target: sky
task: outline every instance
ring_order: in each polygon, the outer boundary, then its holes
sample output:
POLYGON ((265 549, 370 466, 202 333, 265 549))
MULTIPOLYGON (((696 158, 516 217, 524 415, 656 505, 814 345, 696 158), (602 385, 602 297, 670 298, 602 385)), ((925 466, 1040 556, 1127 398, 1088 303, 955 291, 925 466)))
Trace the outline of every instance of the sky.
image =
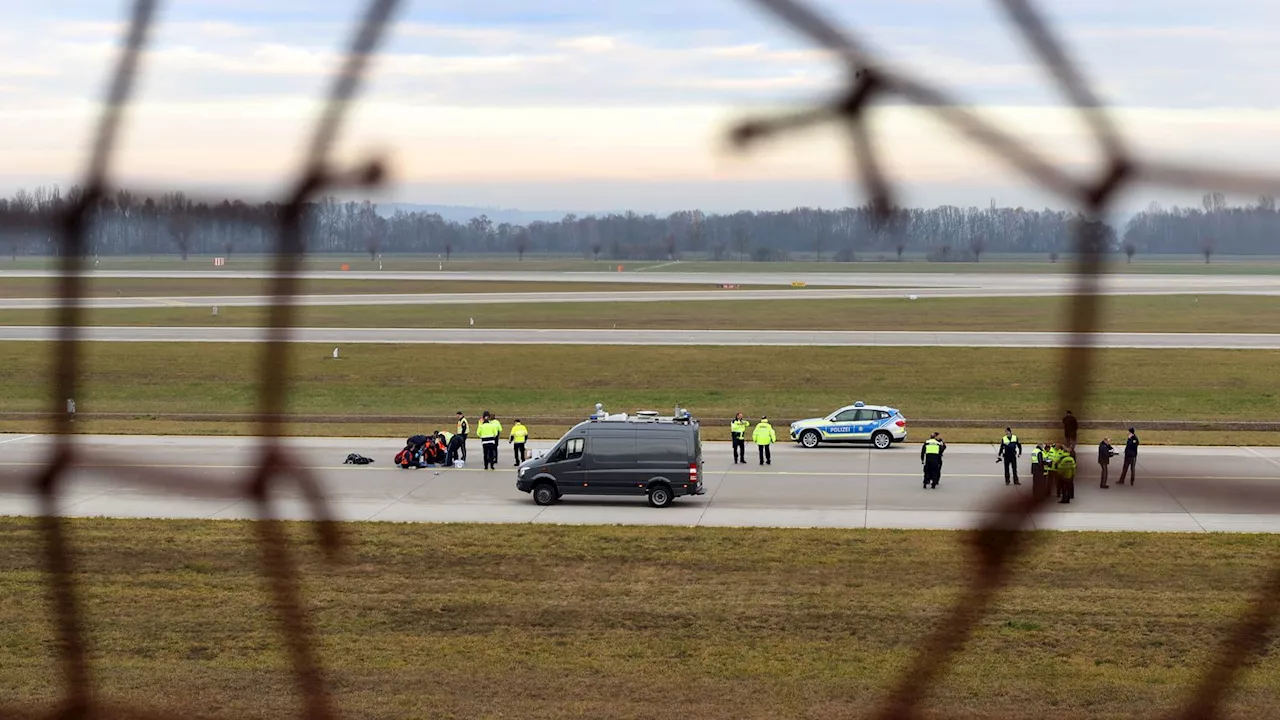
MULTIPOLYGON (((777 139, 744 154, 729 147, 726 133, 736 121, 806 106, 833 96, 846 78, 842 64, 747 0, 424 0, 403 2, 335 152, 346 163, 376 153, 388 157, 393 182, 374 198, 382 201, 584 212, 702 210, 716 212, 856 205, 864 202, 846 136, 834 123, 777 139)), ((329 0, 181 0, 163 4, 121 140, 113 182, 132 188, 257 199, 281 192, 309 137, 313 117, 364 3, 329 0)), ((1146 156, 1263 171, 1280 163, 1280 56, 1274 49, 1280 5, 1272 0, 1041 0, 1040 5, 1120 124, 1128 142, 1146 156)), ((1099 168, 1099 152, 995 2, 974 0, 827 0, 817 6, 893 67, 944 90, 1062 166, 1083 174, 1099 168)), ((119 0, 0 0, 6 20, 0 27, 0 194, 43 184, 74 184, 129 8, 119 0)), ((1068 206, 940 124, 930 112, 889 98, 870 117, 877 146, 904 204, 1057 207, 1068 206)), ((1141 186, 1121 200, 1124 207, 1141 208, 1151 202, 1195 204, 1200 193, 1141 186)))

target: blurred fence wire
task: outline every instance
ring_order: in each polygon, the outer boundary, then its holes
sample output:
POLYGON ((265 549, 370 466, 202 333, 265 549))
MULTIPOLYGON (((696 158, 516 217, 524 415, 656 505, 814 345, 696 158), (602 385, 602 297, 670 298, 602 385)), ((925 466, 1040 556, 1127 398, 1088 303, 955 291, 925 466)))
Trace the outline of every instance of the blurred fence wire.
MULTIPOLYGON (((898 212, 893 181, 882 168, 880 149, 866 121, 876 98, 896 96, 922 107, 1041 186, 1078 206, 1087 217, 1097 222, 1121 192, 1134 183, 1241 192, 1276 192, 1280 179, 1135 157, 1065 49, 1028 0, 997 0, 1015 28, 1086 123, 1106 163, 1098 177, 1079 179, 1060 169, 1036 149, 987 122, 939 89, 895 71, 871 55, 855 35, 797 0, 751 0, 782 22, 836 55, 848 69, 847 86, 829 103, 781 115, 744 121, 732 130, 732 140, 745 149, 775 136, 831 120, 843 124, 851 139, 854 168, 884 229, 893 232, 898 212)), ((261 521, 256 524, 262 561, 302 702, 302 717, 318 719, 335 717, 298 587, 297 571, 273 507, 272 490, 284 483, 296 485, 310 503, 323 548, 336 554, 341 538, 314 476, 282 445, 289 374, 287 343, 293 323, 302 244, 301 218, 306 203, 326 191, 344 187, 373 187, 383 182, 383 163, 374 158, 354 168, 335 168, 328 158, 369 63, 399 4, 398 0, 372 0, 366 7, 315 127, 310 145, 278 213, 268 341, 262 357, 258 422, 262 439, 254 477, 237 491, 255 502, 261 521)), ((60 240, 61 274, 56 388, 50 400, 56 439, 46 465, 34 476, 16 482, 39 490, 44 569, 49 583, 66 699, 53 718, 92 718, 106 715, 94 683, 71 548, 56 504, 71 471, 83 467, 179 495, 215 495, 227 492, 226 485, 171 469, 144 468, 97 456, 79 444, 64 401, 77 396, 86 229, 94 205, 110 191, 113 153, 157 11, 157 0, 136 0, 120 56, 113 72, 83 180, 84 192, 62 217, 60 240)), ((911 718, 920 713, 929 688, 963 646, 1008 579, 1011 563, 1026 546, 1024 530, 1044 500, 1021 496, 993 507, 996 519, 971 537, 978 566, 961 598, 942 619, 876 713, 878 718, 911 718)), ((1238 673, 1265 644, 1280 608, 1280 566, 1264 584, 1254 604, 1225 635, 1220 650, 1175 717, 1214 718, 1238 673)), ((1068 330, 1085 335, 1097 326, 1096 288, 1103 252, 1094 223, 1081 223, 1076 239, 1075 289, 1068 330)), ((1086 343, 1066 350, 1059 383, 1060 406, 1085 409, 1094 350, 1086 343)), ((22 708, 0 708, 0 716, 30 716, 22 708)), ((151 717, 145 710, 129 710, 127 717, 151 717)))

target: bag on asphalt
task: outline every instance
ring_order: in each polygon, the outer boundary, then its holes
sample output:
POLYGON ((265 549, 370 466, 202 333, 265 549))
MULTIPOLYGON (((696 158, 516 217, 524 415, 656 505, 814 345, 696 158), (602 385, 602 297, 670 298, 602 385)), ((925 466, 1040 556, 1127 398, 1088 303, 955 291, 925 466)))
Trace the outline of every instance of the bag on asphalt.
POLYGON ((374 463, 373 459, 365 457, 357 453, 350 453, 343 464, 364 465, 374 463))

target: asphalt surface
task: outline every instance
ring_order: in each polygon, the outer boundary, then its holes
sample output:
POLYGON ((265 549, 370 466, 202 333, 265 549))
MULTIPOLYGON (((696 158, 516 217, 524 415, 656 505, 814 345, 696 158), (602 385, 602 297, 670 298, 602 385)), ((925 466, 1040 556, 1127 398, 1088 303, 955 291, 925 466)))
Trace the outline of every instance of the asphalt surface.
MULTIPOLYGON (((568 288, 577 283, 668 283, 711 288, 720 284, 786 286, 776 290, 588 292, 430 293, 363 295, 311 295, 295 297, 293 304, 316 306, 349 305, 407 305, 571 302, 643 302, 728 300, 889 298, 1061 296, 1076 291, 1076 278, 1064 275, 929 273, 706 273, 652 272, 599 273, 549 272, 305 272, 298 275, 309 279, 422 280, 427 292, 432 281, 459 280, 482 282, 560 282, 568 288), (793 281, 827 287, 791 288, 793 281)), ((1245 276, 1143 275, 1101 275, 1097 292, 1108 295, 1195 294, 1280 295, 1280 278, 1245 276)), ((141 298, 91 298, 81 301, 86 308, 212 307, 260 306, 272 303, 269 295, 240 296, 184 296, 141 298)), ((106 271, 85 273, 90 278, 202 278, 261 279, 271 275, 261 272, 177 271, 106 271)), ((36 298, 0 298, 0 309, 43 309, 58 306, 59 300, 36 298)), ((54 277, 56 273, 45 271, 0 271, 0 277, 54 277)))
MULTIPOLYGON (((1078 334, 1055 332, 795 331, 763 330, 495 329, 467 327, 438 329, 404 328, 293 328, 290 333, 290 342, 334 344, 515 344, 683 346, 816 346, 839 347, 995 347, 1058 348, 1088 345, 1106 348, 1174 349, 1280 349, 1280 334, 1118 333, 1078 334)), ((266 341, 267 329, 235 327, 83 327, 79 338, 90 341, 121 342, 222 342, 253 343, 266 341)), ((50 341, 56 339, 59 328, 52 326, 0 326, 0 341, 50 341)))
MULTIPOLYGON (((786 442, 775 447, 772 466, 732 465, 727 443, 704 444, 706 495, 680 498, 668 509, 651 509, 642 498, 567 497, 555 506, 541 507, 516 489, 508 444, 501 447, 502 470, 488 472, 472 468, 401 470, 389 464, 402 440, 301 438, 288 441, 298 464, 313 471, 335 517, 344 520, 648 525, 967 529, 989 520, 993 503, 1030 491, 1026 458, 1022 460, 1023 486, 1005 486, 992 446, 953 445, 946 452, 942 483, 937 489, 922 490, 917 442, 883 451, 854 447, 823 447, 808 451, 786 442), (340 463, 350 451, 376 458, 372 466, 345 466, 340 463)), ((1280 448, 1143 447, 1136 486, 1115 484, 1120 460, 1112 461, 1112 487, 1101 490, 1089 449, 1081 448, 1082 470, 1073 504, 1051 503, 1026 526, 1039 529, 1210 532, 1280 532, 1280 448)), ((57 512, 70 516, 240 519, 257 517, 255 506, 242 498, 244 485, 252 476, 257 440, 250 438, 90 436, 82 439, 88 449, 84 463, 66 469, 57 512), (111 475, 103 470, 109 461, 118 468, 111 475)), ((33 482, 49 456, 50 439, 43 436, 0 435, 0 515, 33 515, 39 511, 33 482)), ((298 487, 289 485, 278 489, 277 516, 296 520, 312 517, 298 487)), ((469 443, 473 461, 479 456, 478 442, 469 443)), ((548 448, 551 442, 534 442, 534 450, 548 448)))
MULTIPOLYGON (((704 285, 727 284, 788 286, 794 282, 806 282, 811 285, 867 287, 966 287, 990 289, 1037 287, 1069 291, 1077 281, 1070 273, 892 272, 692 272, 666 271, 590 272, 554 271, 385 271, 302 271, 297 276, 312 279, 376 280, 380 279, 514 282, 525 281, 577 283, 666 283, 704 285)), ((1098 277, 1102 285, 1127 290, 1178 288, 1179 293, 1213 290, 1261 290, 1280 291, 1280 277, 1252 275, 1139 274, 1105 274, 1098 277)), ((208 269, 192 270, 85 271, 82 276, 106 278, 205 278, 260 279, 272 277, 269 271, 229 271, 208 269)), ((58 271, 36 270, 3 270, 0 277, 58 277, 58 271)))

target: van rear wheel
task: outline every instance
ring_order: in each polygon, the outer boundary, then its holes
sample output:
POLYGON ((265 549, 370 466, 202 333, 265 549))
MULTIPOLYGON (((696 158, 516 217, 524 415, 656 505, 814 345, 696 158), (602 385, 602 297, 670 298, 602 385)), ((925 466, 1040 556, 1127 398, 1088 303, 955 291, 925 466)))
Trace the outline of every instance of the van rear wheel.
POLYGON ((648 498, 650 505, 656 508, 661 508, 669 506, 673 499, 673 495, 669 486, 664 483, 656 483, 649 488, 648 498))
POLYGON ((875 447, 882 450, 890 447, 892 443, 892 438, 891 434, 885 431, 879 431, 873 435, 872 440, 875 447))
POLYGON ((545 506, 553 504, 557 500, 558 495, 554 487, 549 483, 540 483, 534 487, 532 494, 534 500, 537 505, 545 506))

